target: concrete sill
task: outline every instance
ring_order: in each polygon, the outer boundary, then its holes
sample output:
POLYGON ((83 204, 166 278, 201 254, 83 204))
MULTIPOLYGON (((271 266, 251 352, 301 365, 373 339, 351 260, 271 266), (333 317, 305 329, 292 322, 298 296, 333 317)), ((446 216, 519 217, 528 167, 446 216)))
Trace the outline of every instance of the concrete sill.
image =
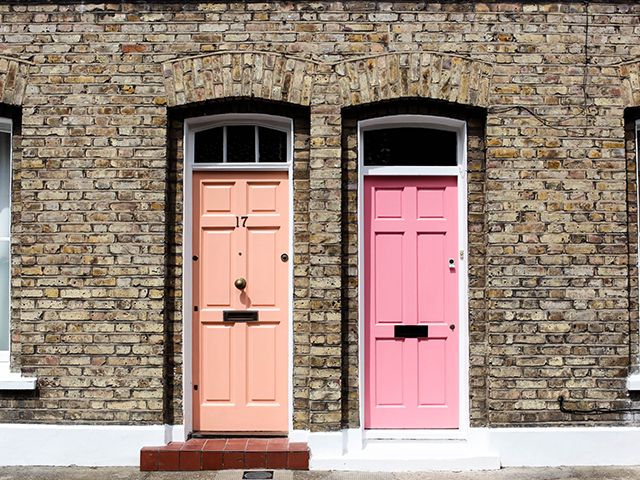
POLYGON ((627 390, 630 391, 640 391, 640 373, 633 373, 635 374, 630 374, 627 378, 627 390))
POLYGON ((23 377, 17 373, 12 373, 2 372, 0 375, 0 391, 21 390, 23 391, 28 390, 36 390, 37 378, 33 377, 23 377))

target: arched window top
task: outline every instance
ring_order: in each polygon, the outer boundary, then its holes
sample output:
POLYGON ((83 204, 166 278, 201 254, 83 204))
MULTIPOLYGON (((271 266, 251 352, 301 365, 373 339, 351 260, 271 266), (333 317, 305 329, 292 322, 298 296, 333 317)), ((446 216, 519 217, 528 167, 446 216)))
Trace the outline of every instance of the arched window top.
POLYGON ((194 163, 287 163, 287 133, 277 129, 255 125, 229 125, 216 127, 196 132, 194 140, 194 163))
POLYGON ((292 123, 290 119, 265 115, 235 114, 230 114, 189 120, 188 125, 192 134, 193 155, 192 160, 194 164, 232 165, 269 164, 281 165, 289 162, 291 154, 291 137, 292 123))
POLYGON ((436 117, 415 115, 398 115, 367 120, 360 122, 362 147, 362 163, 364 167, 455 167, 460 164, 461 156, 461 137, 464 131, 464 122, 459 120, 436 117))
POLYGON ((363 132, 364 166, 392 166, 396 165, 409 166, 457 166, 457 136, 456 132, 416 126, 408 126, 371 130, 363 132))

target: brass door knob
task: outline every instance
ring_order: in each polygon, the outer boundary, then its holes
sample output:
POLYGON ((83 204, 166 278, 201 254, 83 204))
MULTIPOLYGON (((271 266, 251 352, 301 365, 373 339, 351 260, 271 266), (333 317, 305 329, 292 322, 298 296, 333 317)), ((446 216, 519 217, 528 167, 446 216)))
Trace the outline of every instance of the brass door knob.
POLYGON ((234 285, 237 289, 242 290, 244 290, 246 287, 246 283, 247 283, 245 279, 241 277, 235 280, 234 285))

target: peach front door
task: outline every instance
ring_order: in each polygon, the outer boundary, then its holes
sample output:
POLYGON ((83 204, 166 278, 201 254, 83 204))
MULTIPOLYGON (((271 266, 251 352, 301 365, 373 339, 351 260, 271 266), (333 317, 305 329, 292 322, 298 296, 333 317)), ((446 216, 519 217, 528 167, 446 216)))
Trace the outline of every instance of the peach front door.
POLYGON ((365 428, 458 428, 458 284, 457 177, 399 177, 364 177, 365 229, 365 428))
POLYGON ((289 215, 288 178, 286 172, 196 172, 193 176, 193 300, 194 430, 204 432, 256 431, 285 432, 288 428, 288 329, 289 215))

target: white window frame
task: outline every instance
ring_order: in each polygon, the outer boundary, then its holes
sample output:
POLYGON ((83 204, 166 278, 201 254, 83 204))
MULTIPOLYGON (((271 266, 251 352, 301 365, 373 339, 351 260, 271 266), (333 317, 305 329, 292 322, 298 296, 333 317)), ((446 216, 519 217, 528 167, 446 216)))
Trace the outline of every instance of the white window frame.
POLYGON ((239 113, 219 114, 185 119, 183 126, 183 150, 184 154, 183 177, 183 276, 182 280, 183 316, 183 411, 185 440, 187 435, 193 432, 193 411, 192 396, 193 392, 192 325, 191 318, 193 305, 192 296, 192 234, 193 222, 191 205, 193 173, 199 171, 287 171, 289 187, 289 236, 288 243, 291 254, 289 264, 288 320, 289 324, 288 337, 288 430, 291 435, 293 428, 293 302, 294 239, 294 202, 293 179, 294 125, 292 118, 265 114, 239 113), (195 163, 195 133, 213 128, 238 125, 254 125, 284 131, 287 135, 287 143, 286 162, 222 163, 195 163))
MULTIPOLYGON (((11 341, 10 322, 8 326, 9 330, 8 335, 9 341, 8 350, 0 350, 0 372, 5 371, 9 371, 11 341)), ((9 133, 11 142, 12 136, 12 130, 13 124, 11 119, 0 117, 0 133, 9 133)), ((11 196, 12 186, 12 175, 9 175, 8 190, 9 188, 9 210, 11 213, 11 204, 12 200, 11 196)), ((9 237, 0 237, 0 241, 8 241, 11 246, 11 225, 9 225, 9 237)), ((12 171, 12 152, 10 148, 9 157, 9 170, 12 171)), ((9 298, 11 298, 11 282, 9 282, 9 298)), ((9 252, 9 265, 11 265, 11 252, 9 252)))
POLYGON ((292 162, 293 142, 292 133, 293 129, 292 120, 289 118, 263 114, 221 114, 187 119, 185 123, 185 165, 189 166, 192 171, 223 170, 244 171, 251 170, 268 171, 289 171, 292 162), (256 134, 255 148, 256 152, 254 162, 238 163, 226 162, 226 130, 227 126, 254 126, 256 134), (211 129, 223 126, 223 163, 195 163, 195 133, 211 129), (287 134, 287 143, 286 162, 259 162, 259 146, 257 140, 257 126, 277 130, 287 134))
MULTIPOLYGON (((0 351, 0 391, 5 390, 34 390, 38 380, 34 377, 24 377, 19 373, 11 373, 10 366, 11 338, 11 311, 10 309, 9 322, 9 345, 8 350, 0 351)), ((0 117, 0 132, 11 134, 11 145, 13 138, 13 124, 12 120, 8 118, 0 117)), ((9 209, 11 213, 12 191, 12 173, 9 176, 9 209)), ((10 147, 9 158, 9 170, 13 173, 13 149, 10 147)), ((9 237, 2 237, 2 239, 11 241, 11 226, 10 224, 9 237)), ((9 283, 9 297, 11 300, 11 280, 9 283)), ((11 265, 11 252, 9 255, 9 265, 11 265)))
MULTIPOLYGON (((637 230, 637 242, 638 274, 638 284, 640 289, 640 189, 640 185, 639 164, 638 166, 640 147, 638 143, 640 140, 640 120, 636 120, 634 124, 635 156, 635 169, 636 191, 637 230)), ((629 373, 627 380, 627 390, 632 391, 640 391, 640 371, 636 371, 635 373, 629 373)), ((639 320, 638 331, 640 333, 640 322, 639 320)))
POLYGON ((358 304, 359 370, 360 426, 352 436, 352 448, 359 449, 369 440, 402 440, 411 439, 434 440, 465 440, 470 438, 470 420, 469 381, 469 313, 468 309, 469 297, 468 263, 467 160, 467 121, 445 117, 426 115, 407 114, 385 116, 359 121, 357 125, 358 151, 358 304), (459 327, 459 427, 455 429, 365 429, 365 347, 364 254, 364 177, 377 175, 388 176, 453 176, 457 178, 458 198, 458 246, 460 255, 458 266, 460 273, 458 277, 459 327), (417 128, 427 128, 455 132, 457 137, 457 166, 364 166, 363 132, 368 131, 402 127, 417 128))

